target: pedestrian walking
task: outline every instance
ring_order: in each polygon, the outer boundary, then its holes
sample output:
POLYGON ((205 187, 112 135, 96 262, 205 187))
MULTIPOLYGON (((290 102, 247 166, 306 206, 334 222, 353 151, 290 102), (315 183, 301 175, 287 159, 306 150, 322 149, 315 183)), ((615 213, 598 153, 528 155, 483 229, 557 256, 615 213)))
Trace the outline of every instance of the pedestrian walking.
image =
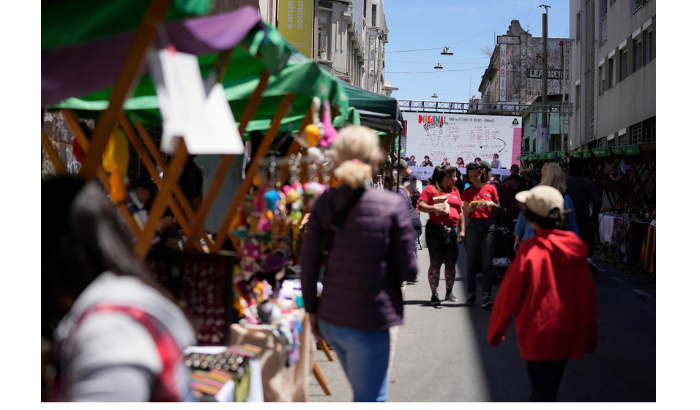
POLYGON ((181 358, 182 350, 196 343, 194 330, 181 309, 166 294, 143 265, 133 256, 131 244, 114 216, 114 208, 94 182, 86 183, 69 176, 42 182, 41 311, 42 336, 56 343, 58 379, 55 401, 185 401, 191 397, 187 383, 187 370, 181 358))
MULTIPOLYGON (((579 236, 589 245, 588 260, 592 265, 592 258, 595 242, 595 234, 598 228, 598 216, 602 207, 602 200, 594 183, 583 176, 583 160, 579 158, 571 158, 569 170, 571 176, 566 179, 567 190, 566 193, 570 196, 576 216, 577 227, 579 231, 579 236)), ((591 267, 596 270, 595 264, 591 267)))
MULTIPOLYGON (((571 198, 565 194, 567 187, 564 172, 558 164, 552 163, 546 163, 542 168, 542 179, 540 185, 544 185, 553 187, 559 191, 563 195, 564 201, 564 209, 571 211, 566 214, 566 222, 561 229, 569 231, 579 234, 576 221, 575 212, 573 209, 573 204, 571 198)), ((520 212, 516 224, 514 231, 515 240, 514 243, 514 249, 516 252, 522 243, 535 235, 534 231, 528 222, 523 212, 520 212)))
POLYGON ((476 277, 477 269, 476 264, 479 252, 481 252, 482 270, 482 287, 483 301, 482 308, 490 308, 494 305, 491 295, 492 282, 494 274, 493 259, 496 242, 496 226, 495 221, 496 215, 500 208, 498 193, 496 187, 487 183, 491 178, 491 169, 489 163, 484 160, 479 163, 470 163, 467 167, 467 173, 471 186, 465 189, 462 197, 466 227, 466 234, 464 243, 467 261, 467 288, 469 295, 466 303, 469 307, 476 303, 476 277))
MULTIPOLYGON (((412 202, 411 197, 408 190, 405 186, 398 184, 398 178, 394 175, 394 183, 398 188, 398 193, 403 197, 407 204, 409 212, 413 225, 415 231, 416 237, 414 252, 416 259, 418 256, 417 252, 419 248, 419 243, 422 232, 422 223, 420 219, 420 216, 412 202)), ((409 284, 415 284, 419 282, 417 276, 416 279, 412 281, 408 281, 409 284)))
POLYGON ((568 360, 582 360, 584 352, 591 353, 597 348, 597 301, 594 283, 586 259, 589 246, 575 234, 557 229, 564 221, 564 199, 558 190, 549 186, 541 185, 530 190, 521 192, 516 195, 530 224, 536 233, 534 238, 524 242, 515 259, 508 269, 501 285, 488 327, 488 341, 491 346, 497 346, 504 339, 511 317, 515 312, 515 328, 521 357, 526 361, 531 388, 530 401, 554 401, 568 360))
POLYGON ((428 276, 431 293, 430 303, 435 306, 440 304, 438 289, 441 265, 445 264, 445 278, 446 286, 445 301, 457 301, 452 292, 456 275, 456 263, 459 251, 459 245, 464 239, 464 221, 459 193, 455 187, 457 168, 450 166, 446 167, 437 167, 431 181, 422 192, 418 204, 418 209, 429 214, 429 220, 426 225, 426 242, 428 247, 430 262, 428 276))
POLYGON ((302 248, 301 275, 303 301, 314 335, 329 342, 333 347, 353 389, 354 401, 386 401, 388 392, 388 373, 390 346, 389 328, 403 324, 402 282, 414 280, 418 271, 414 255, 415 231, 405 200, 395 193, 376 189, 368 189, 372 175, 376 175, 384 156, 379 148, 376 134, 367 127, 349 126, 340 131, 332 146, 338 165, 333 172, 342 182, 341 187, 326 192, 316 201, 307 224, 302 248), (327 256, 322 295, 317 297, 317 286, 324 252, 327 256))

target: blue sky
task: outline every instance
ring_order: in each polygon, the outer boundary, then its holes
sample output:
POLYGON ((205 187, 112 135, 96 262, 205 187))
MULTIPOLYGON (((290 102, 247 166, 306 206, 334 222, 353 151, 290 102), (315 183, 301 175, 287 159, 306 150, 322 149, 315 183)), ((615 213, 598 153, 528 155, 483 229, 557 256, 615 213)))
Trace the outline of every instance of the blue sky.
POLYGON ((549 5, 548 32, 549 37, 571 38, 569 30, 569 0, 434 0, 429 2, 424 0, 385 0, 384 5, 389 33, 387 47, 385 75, 399 90, 392 93, 392 97, 398 99, 433 100, 431 96, 436 92, 439 101, 467 102, 471 95, 479 95, 478 88, 489 59, 480 50, 489 46, 493 51, 496 35, 505 35, 511 20, 519 20, 522 27, 536 37, 541 37, 543 8, 537 7, 541 4, 549 5), (441 56, 442 47, 450 46, 453 56, 441 56), (399 52, 407 50, 433 49, 439 49, 410 52, 399 52), (438 63, 445 68, 441 70, 433 69, 438 63))

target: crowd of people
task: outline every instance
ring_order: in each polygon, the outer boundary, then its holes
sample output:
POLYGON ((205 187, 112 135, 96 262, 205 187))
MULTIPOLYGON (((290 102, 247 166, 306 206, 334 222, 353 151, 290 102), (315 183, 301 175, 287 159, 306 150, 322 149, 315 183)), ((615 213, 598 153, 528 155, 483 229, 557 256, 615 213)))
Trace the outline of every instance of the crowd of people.
MULTIPOLYGON (((481 308, 493 310, 487 337, 494 346, 502 341, 514 313, 520 351, 526 362, 532 386, 532 400, 554 400, 566 361, 595 350, 597 340, 595 291, 587 260, 592 248, 590 235, 601 202, 590 182, 580 176, 581 164, 571 160, 568 179, 562 166, 547 163, 541 170, 541 181, 533 174, 523 176, 517 164, 511 167, 511 175, 502 181, 492 175, 492 163, 480 160, 466 164, 459 157, 456 168, 445 161, 425 184, 410 168, 416 157, 394 163, 396 193, 371 187, 386 154, 381 151, 375 133, 367 127, 351 126, 341 130, 331 148, 336 159, 334 174, 342 185, 321 195, 306 217, 300 264, 303 301, 314 336, 332 345, 352 387, 355 401, 387 401, 390 347, 389 328, 403 324, 402 284, 418 282, 418 251, 423 230, 429 255, 428 284, 431 305, 458 301, 453 292, 458 255, 463 245, 467 260, 467 307, 477 304, 477 272, 482 272, 481 308), (492 291, 495 277, 493 262, 498 230, 509 223, 515 226, 514 257, 495 298, 492 291), (445 287, 440 298, 440 270, 444 264, 445 287), (424 231, 418 211, 429 214, 424 231), (323 275, 323 292, 319 296, 317 284, 323 275), (466 180, 462 179, 461 165, 466 168, 466 180)), ((42 227, 42 336, 56 340, 61 383, 56 398, 66 400, 187 400, 189 396, 179 352, 195 342, 192 326, 182 311, 130 253, 132 239, 124 234, 115 210, 96 185, 64 177, 42 183, 42 210, 54 213, 42 227)), ((145 223, 148 206, 158 188, 151 180, 137 180, 129 192, 128 209, 145 223)), ((179 184, 193 209, 198 208, 202 195, 201 174, 193 163, 187 165, 179 184)), ((179 225, 170 214, 165 216, 155 238, 162 246, 177 248, 179 225)))

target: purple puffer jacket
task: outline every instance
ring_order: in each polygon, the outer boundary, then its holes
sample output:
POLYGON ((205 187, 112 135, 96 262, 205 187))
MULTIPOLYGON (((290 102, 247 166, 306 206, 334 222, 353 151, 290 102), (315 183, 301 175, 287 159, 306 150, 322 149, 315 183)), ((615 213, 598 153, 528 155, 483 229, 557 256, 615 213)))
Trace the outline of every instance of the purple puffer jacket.
POLYGON ((328 247, 329 252, 321 299, 317 297, 316 286, 321 265, 320 241, 334 214, 339 211, 352 195, 353 190, 345 186, 323 193, 312 209, 303 243, 301 264, 302 268, 301 278, 304 306, 307 312, 316 313, 320 319, 337 326, 365 330, 383 330, 393 326, 403 324, 403 305, 400 287, 400 282, 416 279, 417 265, 414 253, 415 233, 404 199, 396 193, 374 189, 367 190, 349 213, 343 227, 338 230, 328 247))

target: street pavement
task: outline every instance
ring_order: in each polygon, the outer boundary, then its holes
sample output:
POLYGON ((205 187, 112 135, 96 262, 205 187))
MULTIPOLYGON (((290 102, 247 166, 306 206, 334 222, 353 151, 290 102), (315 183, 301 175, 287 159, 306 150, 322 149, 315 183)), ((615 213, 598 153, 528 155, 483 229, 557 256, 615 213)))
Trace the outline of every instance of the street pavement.
MULTIPOLYGON (((458 300, 454 302, 444 302, 437 308, 429 305, 430 291, 427 279, 429 260, 428 251, 422 236, 423 249, 419 251, 419 283, 404 287, 404 325, 392 330, 392 355, 390 367, 389 402, 520 402, 529 400, 529 386, 525 363, 520 357, 512 320, 504 341, 497 348, 489 347, 486 336, 490 312, 481 308, 481 281, 477 279, 477 306, 466 307, 465 257, 464 248, 460 249, 454 293, 458 300)), ((593 354, 586 354, 582 361, 569 360, 559 389, 558 402, 619 402, 656 401, 656 282, 646 274, 625 274, 599 260, 596 255, 593 260, 601 269, 594 277, 598 299, 599 347, 593 354)), ((315 378, 310 379, 309 402, 352 402, 352 390, 338 361, 329 361, 321 350, 315 352, 315 359, 332 392, 330 396, 325 395, 315 378)), ((443 299, 445 291, 443 274, 438 292, 443 299)), ((494 285, 493 293, 497 294, 499 285, 494 285)), ((427 215, 421 214, 425 224, 427 215)))

